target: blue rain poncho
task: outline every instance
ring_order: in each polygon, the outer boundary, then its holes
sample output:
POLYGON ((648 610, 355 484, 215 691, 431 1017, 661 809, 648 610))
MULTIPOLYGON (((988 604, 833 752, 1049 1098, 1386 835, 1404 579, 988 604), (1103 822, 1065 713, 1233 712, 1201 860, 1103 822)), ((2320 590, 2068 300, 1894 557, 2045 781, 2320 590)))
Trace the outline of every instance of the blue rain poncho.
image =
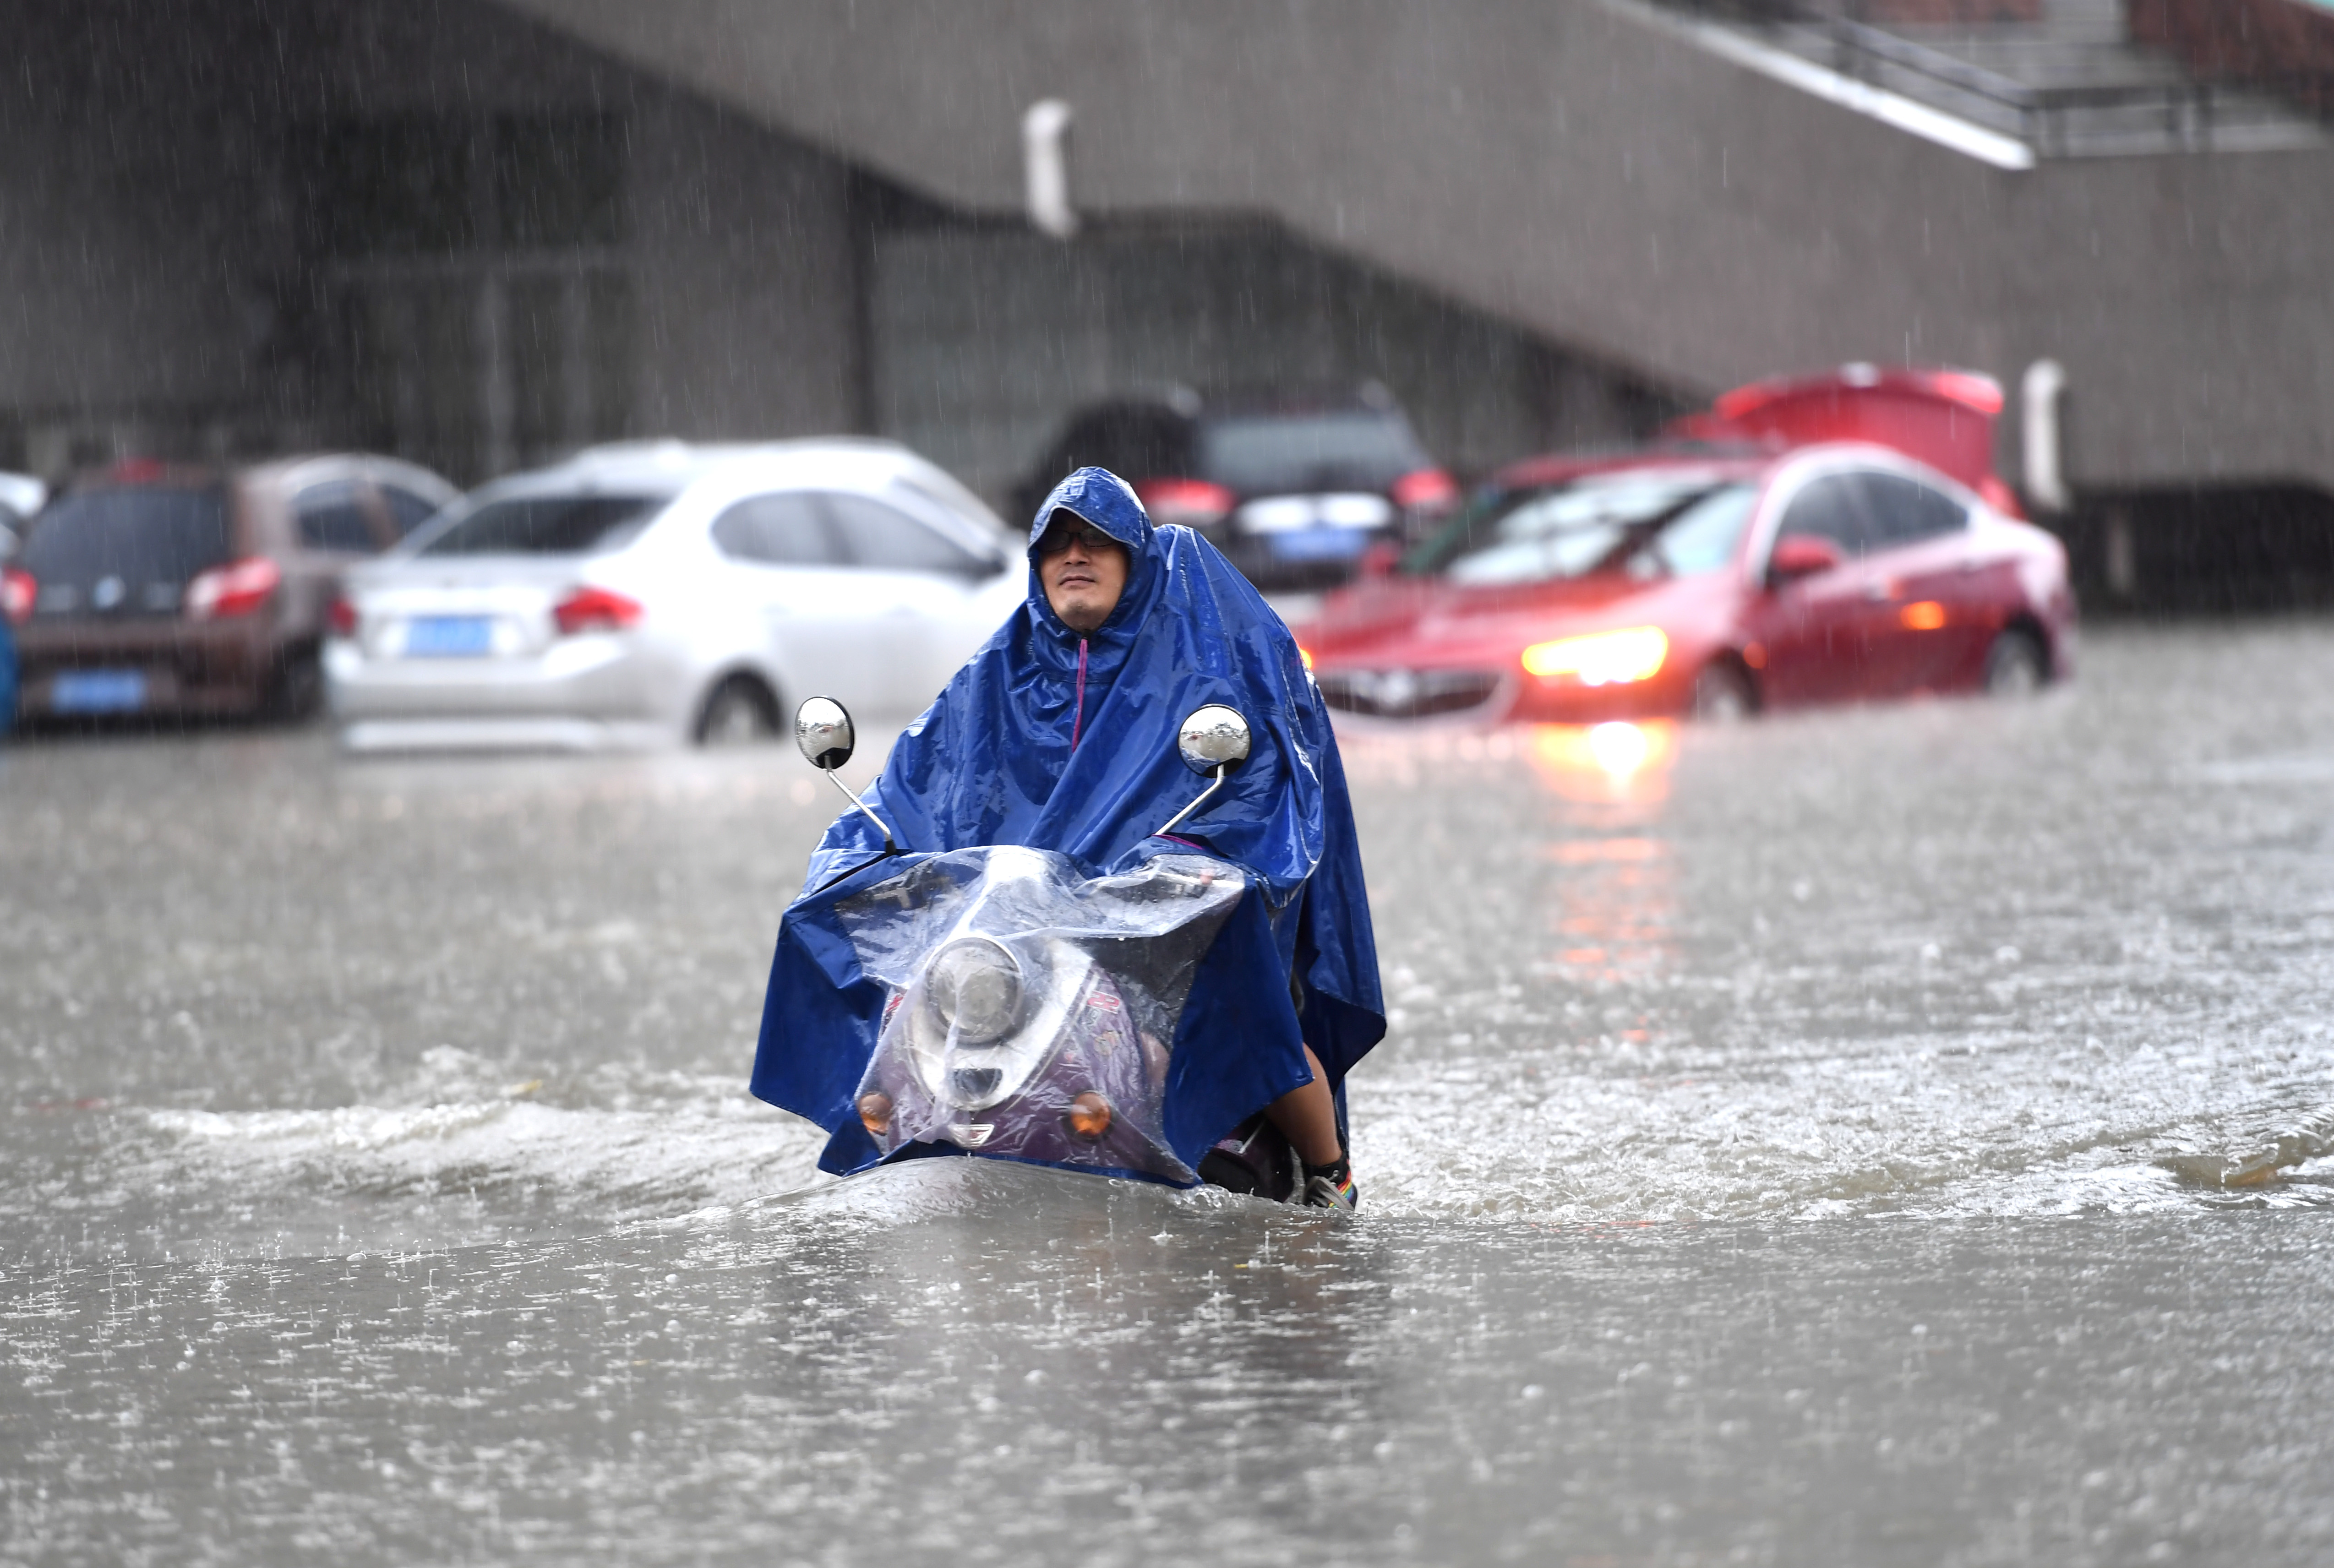
POLYGON ((1031 523, 1028 596, 894 745, 881 777, 863 798, 896 834, 902 855, 885 855, 882 834, 856 811, 838 817, 812 857, 803 895, 784 915, 770 976, 751 1089, 758 1097, 816 1121, 833 1135, 821 1164, 833 1172, 855 1170, 879 1159, 852 1105, 882 1022, 887 989, 863 972, 835 906, 902 870, 903 857, 1003 843, 1057 851, 1097 876, 1197 846, 1248 873, 1249 891, 1202 963, 1177 1028, 1163 1111, 1166 1139, 1187 1166, 1241 1121, 1308 1078, 1300 1044, 1315 1050, 1343 1106, 1342 1079, 1385 1031, 1371 921, 1346 785, 1328 716, 1287 626, 1220 552, 1187 527, 1154 527, 1129 486, 1104 469, 1084 467, 1062 481, 1031 523), (1073 513, 1128 547, 1130 576, 1114 613, 1091 634, 1075 631, 1050 610, 1037 572, 1036 545, 1056 510, 1073 513), (1232 706, 1249 721, 1252 754, 1169 842, 1153 835, 1207 784, 1180 759, 1175 740, 1183 717, 1210 702, 1232 706))

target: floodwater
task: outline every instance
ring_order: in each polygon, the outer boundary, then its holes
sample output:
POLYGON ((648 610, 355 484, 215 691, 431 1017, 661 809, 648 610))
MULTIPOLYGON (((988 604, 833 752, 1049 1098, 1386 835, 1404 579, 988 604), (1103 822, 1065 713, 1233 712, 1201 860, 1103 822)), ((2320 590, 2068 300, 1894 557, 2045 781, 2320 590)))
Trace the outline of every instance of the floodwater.
POLYGON ((0 770, 0 1560, 25 1563, 728 1562, 2324 1564, 2334 1554, 2334 627, 2300 622, 2093 635, 2080 686, 2024 705, 1943 701, 1690 732, 1656 726, 1347 739, 1394 1028, 1351 1089, 1364 1211, 1350 1219, 976 1161, 930 1161, 837 1184, 814 1176, 815 1134, 743 1094, 769 940, 833 801, 792 756, 347 763, 317 734, 49 739, 15 746, 0 770))

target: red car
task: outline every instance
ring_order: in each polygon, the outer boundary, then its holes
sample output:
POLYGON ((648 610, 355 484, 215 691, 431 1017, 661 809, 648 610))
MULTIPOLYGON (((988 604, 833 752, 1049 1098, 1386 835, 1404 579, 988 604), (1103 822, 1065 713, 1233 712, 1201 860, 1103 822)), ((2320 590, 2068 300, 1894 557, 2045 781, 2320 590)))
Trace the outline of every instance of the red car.
POLYGON ((1436 538, 1329 599, 1298 636, 1327 703, 1345 713, 1403 720, 1442 716, 1577 723, 1684 714, 1732 717, 1768 708, 1943 690, 2026 690, 2072 674, 2077 622, 2062 545, 2017 515, 2015 501, 1989 470, 1999 387, 1981 376, 1849 366, 1837 374, 1744 388, 1684 424, 1667 443, 1620 457, 1529 460, 1506 469, 1436 538))

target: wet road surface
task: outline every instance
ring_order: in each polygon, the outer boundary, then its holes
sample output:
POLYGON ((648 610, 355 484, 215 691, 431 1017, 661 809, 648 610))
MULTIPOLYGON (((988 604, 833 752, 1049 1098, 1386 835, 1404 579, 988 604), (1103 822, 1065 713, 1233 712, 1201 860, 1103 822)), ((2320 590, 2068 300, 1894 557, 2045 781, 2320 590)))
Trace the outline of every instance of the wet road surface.
POLYGON ((1963 1563, 2322 1563, 2334 1558, 2334 1254, 2323 1242, 2334 1183, 2334 628, 2301 623, 2094 635, 2081 686, 2022 706, 1945 701, 1698 732, 1635 728, 1346 738, 1395 1030, 1353 1082, 1361 1217, 1311 1218, 1232 1199, 953 1160, 831 1184, 812 1175, 817 1136, 743 1094, 770 936, 829 806, 793 755, 343 763, 320 735, 41 740, 0 756, 0 1559, 28 1562, 859 1561, 1963 1563))

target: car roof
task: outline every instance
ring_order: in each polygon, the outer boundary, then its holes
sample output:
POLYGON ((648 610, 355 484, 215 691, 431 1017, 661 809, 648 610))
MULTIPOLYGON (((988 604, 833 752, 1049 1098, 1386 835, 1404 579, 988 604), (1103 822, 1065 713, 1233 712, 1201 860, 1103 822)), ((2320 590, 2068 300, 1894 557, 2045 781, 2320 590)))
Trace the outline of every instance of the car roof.
POLYGON ((899 443, 876 438, 837 437, 764 442, 691 442, 665 439, 610 443, 587 447, 559 462, 496 480, 497 486, 516 481, 653 486, 678 490, 742 467, 772 464, 790 467, 835 462, 924 468, 931 465, 899 443))
POLYGON ((1400 405, 1388 390, 1375 381, 1355 385, 1301 383, 1241 383, 1200 389, 1180 384, 1143 388, 1085 402, 1073 412, 1074 418, 1117 409, 1162 411, 1198 422, 1224 418, 1292 417, 1340 412, 1400 414, 1400 405))
POLYGON ((1634 470, 1687 469, 1722 478, 1751 478, 1759 476, 1786 456, 1785 452, 1748 446, 1678 442, 1646 447, 1538 456, 1512 463, 1494 472, 1489 483, 1498 489, 1533 488, 1567 483, 1594 475, 1624 473, 1634 470))
POLYGON ((239 483, 265 486, 298 484, 304 479, 362 471, 403 481, 448 499, 458 493, 458 487, 428 468, 400 458, 368 451, 316 451, 245 460, 187 462, 135 456, 77 473, 57 491, 154 485, 197 486, 239 483))
POLYGON ((554 493, 568 489, 636 490, 677 495, 700 483, 742 477, 760 468, 776 468, 786 480, 797 483, 824 472, 874 469, 931 493, 975 523, 994 531, 1001 540, 1018 537, 984 501, 943 469, 900 443, 877 438, 832 437, 767 442, 686 442, 675 439, 611 443, 586 448, 559 463, 500 477, 471 494, 498 495, 554 493))

